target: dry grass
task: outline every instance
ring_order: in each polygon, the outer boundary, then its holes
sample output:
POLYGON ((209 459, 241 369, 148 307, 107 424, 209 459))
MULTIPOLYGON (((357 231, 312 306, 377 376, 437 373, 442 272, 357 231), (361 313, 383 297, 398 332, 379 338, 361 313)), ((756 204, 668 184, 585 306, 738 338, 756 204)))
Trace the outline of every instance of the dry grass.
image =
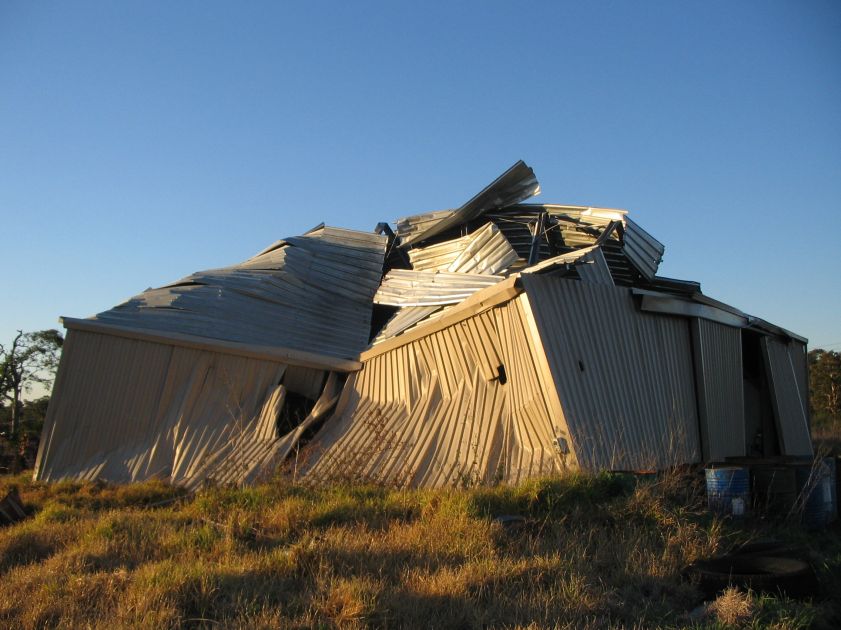
POLYGON ((718 621, 723 624, 729 626, 737 626, 743 624, 752 618, 754 611, 754 602, 750 594, 733 587, 730 587, 725 590, 714 600, 706 607, 707 614, 714 617, 718 621))
MULTIPOLYGON (((306 488, 279 481, 249 489, 208 489, 191 498, 159 482, 115 487, 98 484, 38 484, 22 476, 0 480, 0 490, 14 482, 35 517, 0 531, 0 627, 30 628, 357 627, 427 628, 682 627, 805 627, 830 621, 836 612, 833 601, 797 602, 751 594, 724 593, 700 620, 688 615, 702 603, 699 591, 679 576, 687 562, 727 549, 735 543, 759 534, 711 518, 702 510, 698 476, 674 474, 640 484, 627 475, 577 475, 529 482, 520 486, 432 491, 410 491, 358 485, 306 488), (493 517, 504 514, 524 515, 526 522, 507 528, 493 517)), ((794 532, 819 552, 824 574, 834 574, 841 565, 837 531, 814 540, 794 532)))

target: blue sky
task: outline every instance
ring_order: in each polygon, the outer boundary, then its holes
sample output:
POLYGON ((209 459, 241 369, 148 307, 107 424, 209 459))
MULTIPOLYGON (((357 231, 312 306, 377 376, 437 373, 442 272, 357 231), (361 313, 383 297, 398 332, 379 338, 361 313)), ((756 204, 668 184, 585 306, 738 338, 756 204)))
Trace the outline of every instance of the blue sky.
POLYGON ((0 316, 0 341, 7 341, 16 329, 55 327, 58 315, 89 316, 143 290, 199 270, 240 261, 278 238, 299 233, 319 222, 368 230, 380 220, 459 205, 520 157, 534 168, 543 188, 539 201, 627 208, 633 218, 667 245, 661 274, 700 281, 705 293, 809 337, 812 345, 841 344, 841 1, 757 2, 423 3, 3 2, 0 7, 0 234, 4 272, 0 316))

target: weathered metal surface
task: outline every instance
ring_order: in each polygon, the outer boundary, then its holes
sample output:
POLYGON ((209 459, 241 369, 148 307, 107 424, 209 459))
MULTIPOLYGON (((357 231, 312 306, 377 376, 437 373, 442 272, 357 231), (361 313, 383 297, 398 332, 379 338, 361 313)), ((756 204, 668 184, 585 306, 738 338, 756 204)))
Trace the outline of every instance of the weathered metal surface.
POLYGON ((472 233, 460 238, 421 248, 411 249, 408 253, 414 271, 437 270, 464 273, 474 273, 495 274, 505 270, 519 258, 516 252, 496 225, 489 222, 472 233))
MULTIPOLYGON (((519 258, 516 252, 495 224, 490 222, 469 235, 424 248, 409 250, 409 256, 415 271, 434 270, 442 270, 455 273, 493 275, 504 271, 519 258)), ((378 343, 399 334, 421 322, 442 312, 442 306, 405 306, 393 316, 375 338, 374 343, 378 343)))
POLYGON ((744 397, 741 330, 704 319, 692 318, 691 323, 702 448, 704 461, 723 461, 725 457, 747 455, 746 422, 744 412, 744 397))
POLYGON ((809 397, 809 378, 808 355, 808 348, 806 343, 793 338, 790 342, 790 353, 795 374, 798 380, 799 391, 806 401, 805 410, 807 421, 811 434, 811 411, 808 403, 809 397))
POLYGON ((533 243, 532 229, 541 215, 546 215, 546 221, 539 243, 539 259, 543 260, 574 250, 599 244, 614 280, 618 283, 631 285, 640 277, 652 280, 662 259, 664 248, 656 239, 627 217, 627 211, 618 209, 544 204, 518 204, 488 214, 487 217, 497 224, 515 248, 520 258, 528 259, 530 247, 533 243), (611 225, 620 225, 622 230, 611 230, 611 225))
POLYGON ((36 463, 36 477, 132 481, 157 476, 194 488, 207 481, 248 484, 275 468, 337 403, 337 409, 316 437, 301 468, 311 482, 333 479, 369 480, 415 486, 518 480, 570 467, 640 470, 698 461, 746 453, 740 328, 760 334, 771 399, 785 454, 810 454, 805 339, 701 294, 699 284, 656 277, 665 247, 619 209, 518 203, 540 190, 533 171, 520 161, 462 207, 400 219, 396 235, 383 223, 376 234, 318 226, 303 235, 278 241, 242 264, 197 273, 173 284, 148 291, 89 320, 64 320, 69 331, 36 463), (280 437, 278 423, 293 392, 318 402, 304 421, 280 437), (369 347, 374 303, 401 307, 369 347), (341 374, 359 369, 340 393, 341 374))
POLYGON ((529 323, 518 298, 464 321, 398 347, 364 362, 363 370, 350 376, 333 416, 311 443, 312 458, 304 468, 307 480, 312 483, 329 480, 366 480, 410 486, 435 487, 462 483, 502 481, 514 482, 527 477, 555 472, 565 465, 556 445, 563 427, 553 389, 547 386, 548 371, 540 371, 529 323))
POLYGON ((532 169, 520 160, 479 193, 457 210, 411 216, 397 220, 397 232, 404 246, 419 242, 441 233, 448 229, 468 222, 491 210, 515 204, 539 193, 540 187, 532 169))
POLYGON ((630 290, 531 274, 526 274, 522 280, 552 374, 579 464, 585 469, 652 469, 701 460, 689 326, 685 318, 650 315, 636 310, 630 290))
POLYGON ((455 304, 470 296, 477 291, 497 283, 503 279, 501 276, 433 271, 392 270, 387 274, 374 297, 374 303, 398 306, 421 306, 455 304))
POLYGON ((369 233, 323 227, 302 236, 290 238, 274 244, 253 258, 233 266, 196 273, 178 282, 156 289, 151 289, 108 311, 98 314, 94 320, 112 325, 182 334, 226 341, 294 349, 353 360, 367 344, 370 327, 371 301, 380 282, 387 237, 369 233))
POLYGON ((631 289, 633 294, 641 297, 640 306, 641 310, 652 313, 660 313, 687 317, 700 318, 737 328, 747 327, 748 323, 748 316, 742 313, 737 313, 691 299, 687 299, 669 294, 642 289, 631 289))
POLYGON ((206 350, 250 358, 299 366, 305 368, 345 372, 358 370, 361 366, 358 361, 287 348, 232 342, 183 334, 109 324, 95 319, 79 319, 63 317, 59 320, 67 330, 77 330, 105 334, 123 338, 134 339, 193 349, 206 350))
POLYGON ((623 239, 623 251, 628 258, 646 279, 652 280, 655 276, 665 250, 665 246, 628 217, 624 217, 625 229, 623 239))
POLYGON ((538 273, 551 271, 561 267, 569 266, 574 268, 579 279, 585 282, 610 286, 615 286, 609 269, 600 246, 592 246, 553 257, 531 266, 523 269, 520 273, 538 273))
POLYGON ((324 381, 324 374, 298 373, 286 383, 288 367, 284 364, 76 330, 68 333, 36 463, 36 478, 44 480, 101 478, 119 483, 157 477, 192 488, 210 479, 222 482, 241 482, 251 477, 264 459, 271 455, 276 436, 276 419, 288 385, 313 391, 312 381, 324 381))
POLYGON ((771 400, 784 455, 802 456, 814 455, 808 424, 808 390, 804 390, 803 385, 806 380, 801 372, 804 364, 795 354, 801 350, 800 344, 793 342, 786 342, 770 337, 763 337, 761 343, 765 370, 771 395, 771 400))

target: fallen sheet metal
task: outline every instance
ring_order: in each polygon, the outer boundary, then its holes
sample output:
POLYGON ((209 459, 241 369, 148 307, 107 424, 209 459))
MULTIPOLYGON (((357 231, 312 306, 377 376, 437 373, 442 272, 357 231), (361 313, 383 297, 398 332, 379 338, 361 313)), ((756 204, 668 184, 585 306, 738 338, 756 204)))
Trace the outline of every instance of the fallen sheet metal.
POLYGON ((423 214, 402 218, 397 221, 397 232, 403 246, 408 245, 428 239, 453 227, 466 223, 479 217, 487 211, 512 205, 520 202, 539 193, 540 187, 532 169, 520 160, 479 193, 457 210, 423 214))
MULTIPOLYGON (((409 250, 409 256, 415 270, 445 270, 452 273, 494 275, 504 271, 519 259, 517 253, 494 223, 489 222, 469 235, 424 248, 409 250)), ((430 305, 404 306, 390 319, 374 340, 377 343, 399 334, 439 312, 443 306, 430 305)))
POLYGON ((627 211, 619 209, 547 204, 518 204, 486 214, 487 218, 497 224, 522 259, 527 260, 534 236, 532 230, 541 214, 546 214, 546 222, 537 242, 540 261, 599 243, 614 281, 626 285, 633 285, 640 277, 652 283, 663 256, 664 246, 627 216, 627 211), (612 225, 618 225, 621 229, 612 229, 612 225), (606 230, 612 230, 606 239, 606 230))
POLYGON ((392 270, 387 274, 374 298, 374 303, 396 306, 424 306, 456 304, 481 289, 501 281, 503 276, 432 271, 392 270))
POLYGON ((614 285, 610 270, 602 252, 601 247, 597 246, 592 246, 550 258, 520 271, 524 274, 547 272, 563 267, 569 267, 574 268, 579 279, 586 282, 610 286, 614 285))
POLYGON ((488 222, 476 231, 463 237, 422 248, 409 250, 409 257, 413 270, 418 271, 435 270, 466 273, 496 274, 508 268, 518 259, 517 253, 497 226, 493 222, 488 222))

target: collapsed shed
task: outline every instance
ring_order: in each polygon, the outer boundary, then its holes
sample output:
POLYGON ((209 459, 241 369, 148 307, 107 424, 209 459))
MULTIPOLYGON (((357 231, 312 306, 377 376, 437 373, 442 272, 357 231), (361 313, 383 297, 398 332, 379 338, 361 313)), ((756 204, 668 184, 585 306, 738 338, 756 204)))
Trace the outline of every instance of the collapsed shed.
POLYGON ((540 190, 532 169, 520 161, 460 208, 411 216, 367 233, 320 226, 302 236, 281 240, 242 264, 196 274, 160 289, 152 289, 91 319, 63 319, 68 334, 36 463, 36 479, 97 478, 127 482, 156 476, 194 488, 204 482, 247 483, 271 474, 294 452, 296 475, 311 482, 365 480, 411 486, 439 486, 470 482, 511 482, 572 468, 638 470, 749 455, 812 455, 807 402, 806 339, 705 296, 697 283, 657 276, 665 247, 620 210, 523 203, 540 190))

